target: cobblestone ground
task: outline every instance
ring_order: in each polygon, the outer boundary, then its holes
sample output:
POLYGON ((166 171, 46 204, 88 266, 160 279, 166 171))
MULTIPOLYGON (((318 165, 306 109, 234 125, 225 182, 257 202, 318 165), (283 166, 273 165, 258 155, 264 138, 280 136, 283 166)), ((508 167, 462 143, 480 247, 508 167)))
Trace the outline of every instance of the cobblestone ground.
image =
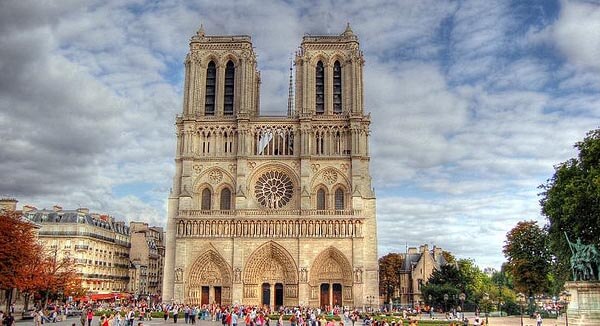
MULTIPOLYGON (((510 317, 489 317, 489 326, 521 326, 520 319, 521 318, 512 316, 510 317)), ((143 321, 144 326, 150 326, 167 325, 172 326, 176 325, 183 326, 191 326, 191 324, 185 324, 184 319, 180 319, 175 324, 171 318, 166 322, 162 319, 154 319, 149 321, 143 321)), ((71 326, 75 323, 75 326, 80 326, 79 321, 79 317, 69 317, 66 320, 54 323, 45 323, 44 326, 71 326)), ((543 326, 561 326, 565 325, 565 321, 563 317, 558 319, 547 319, 543 321, 543 326)), ((220 322, 202 321, 196 321, 196 326, 221 326, 220 322)), ((19 326, 34 325, 34 321, 30 319, 28 320, 19 320, 15 323, 19 326)), ((523 326, 535 326, 535 319, 523 318, 523 326)), ((99 318, 95 317, 92 323, 92 326, 98 326, 99 318)), ((472 316, 467 315, 466 317, 473 321, 472 316)), ((356 326, 361 326, 363 325, 360 321, 356 326)), ((284 326, 289 326, 289 323, 284 323, 284 326)), ((428 317, 423 317, 424 320, 428 320, 428 317)), ((137 326, 138 321, 136 321, 135 326, 137 326)), ((237 325, 244 325, 243 321, 242 323, 237 325)), ((271 325, 276 325, 272 321, 271 325)))

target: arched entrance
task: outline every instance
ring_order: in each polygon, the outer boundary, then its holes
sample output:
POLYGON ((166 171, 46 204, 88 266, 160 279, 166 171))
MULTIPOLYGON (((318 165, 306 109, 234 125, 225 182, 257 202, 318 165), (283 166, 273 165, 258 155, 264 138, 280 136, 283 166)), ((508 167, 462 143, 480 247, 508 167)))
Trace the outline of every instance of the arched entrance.
POLYGON ((199 305, 216 303, 217 304, 226 305, 231 304, 231 287, 232 285, 229 265, 225 261, 215 250, 209 250, 198 257, 190 269, 189 278, 187 283, 187 287, 185 303, 191 305, 199 305))
POLYGON ((353 306, 352 286, 353 284, 351 264, 341 251, 333 247, 329 247, 318 255, 314 261, 310 273, 309 285, 316 291, 312 291, 319 297, 311 297, 311 304, 317 305, 321 307, 342 306, 353 306))
POLYGON ((274 310, 283 305, 290 306, 298 305, 298 276, 296 264, 289 252, 282 246, 272 241, 270 241, 256 249, 250 256, 246 264, 244 271, 244 303, 251 305, 270 305, 274 310))

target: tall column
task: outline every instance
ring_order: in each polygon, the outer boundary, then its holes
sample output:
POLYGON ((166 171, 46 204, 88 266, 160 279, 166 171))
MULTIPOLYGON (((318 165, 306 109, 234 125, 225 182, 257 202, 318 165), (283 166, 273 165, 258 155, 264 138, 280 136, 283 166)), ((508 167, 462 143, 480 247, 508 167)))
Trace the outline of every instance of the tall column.
POLYGON ((184 91, 183 108, 184 115, 189 114, 190 114, 190 104, 189 106, 190 100, 190 69, 191 63, 190 54, 186 57, 185 66, 184 91))
POLYGON ((165 259, 163 275, 164 275, 163 282, 163 288, 162 290, 164 302, 171 302, 174 298, 175 266, 176 231, 175 219, 178 213, 179 200, 176 194, 180 192, 177 188, 171 195, 168 200, 168 217, 166 235, 165 239, 166 241, 165 259))
POLYGON ((215 98, 216 102, 216 110, 215 115, 219 116, 223 116, 224 100, 224 87, 225 65, 226 63, 221 62, 217 67, 216 86, 216 94, 215 98))
POLYGON ((324 64, 324 77, 325 87, 324 91, 325 101, 325 114, 333 114, 333 66, 326 61, 324 64))

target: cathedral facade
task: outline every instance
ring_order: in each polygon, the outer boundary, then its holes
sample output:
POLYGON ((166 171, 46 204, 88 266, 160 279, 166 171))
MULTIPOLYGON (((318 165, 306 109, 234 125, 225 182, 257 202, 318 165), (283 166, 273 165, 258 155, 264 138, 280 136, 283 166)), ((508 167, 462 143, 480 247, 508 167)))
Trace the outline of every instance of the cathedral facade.
POLYGON ((195 304, 234 304, 282 306, 340 306, 361 307, 378 297, 378 270, 376 208, 369 169, 369 136, 370 116, 364 113, 363 90, 363 57, 357 37, 348 26, 341 35, 305 35, 295 58, 295 79, 291 77, 287 116, 264 116, 260 114, 260 74, 257 70, 255 53, 249 36, 208 36, 202 27, 191 39, 189 52, 186 58, 183 111, 176 119, 177 138, 176 167, 172 191, 169 197, 163 294, 163 302, 195 304))

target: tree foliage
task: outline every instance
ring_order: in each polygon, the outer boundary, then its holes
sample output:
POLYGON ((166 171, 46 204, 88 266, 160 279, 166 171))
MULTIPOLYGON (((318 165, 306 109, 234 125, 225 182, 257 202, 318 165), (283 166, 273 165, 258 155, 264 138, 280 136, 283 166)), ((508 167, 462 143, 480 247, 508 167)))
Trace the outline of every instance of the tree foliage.
POLYGON ((23 271, 31 267, 31 262, 36 261, 41 252, 41 248, 36 239, 35 226, 31 223, 21 218, 20 214, 8 211, 1 211, 0 216, 0 289, 4 290, 8 295, 7 300, 7 309, 11 302, 12 289, 21 288, 22 284, 27 283, 27 275, 23 275, 23 271))
POLYGON ((548 232, 551 249, 557 259, 556 274, 558 281, 562 284, 569 274, 569 260, 571 253, 565 238, 565 232, 573 241, 579 237, 584 243, 600 245, 600 128, 589 132, 583 141, 576 143, 574 147, 579 151, 578 156, 555 166, 555 174, 545 183, 539 187, 543 190, 540 201, 542 212, 548 219, 548 232))
POLYGON ((396 253, 389 253, 379 259, 379 277, 380 281, 379 285, 380 289, 380 294, 385 294, 386 298, 386 302, 388 302, 392 296, 395 289, 399 289, 400 285, 400 273, 404 261, 401 254, 396 253))
POLYGON ((35 225, 21 217, 18 213, 3 211, 0 216, 0 289, 4 290, 8 295, 6 303, 8 307, 12 301, 10 294, 16 289, 23 293, 27 303, 29 298, 34 294, 43 292, 46 296, 67 295, 74 295, 82 293, 81 280, 76 270, 73 260, 67 257, 57 259, 56 250, 49 251, 38 242, 35 230, 35 225))
POLYGON ((441 265, 440 270, 434 270, 427 283, 420 289, 425 299, 426 303, 435 307, 440 307, 445 310, 459 305, 459 294, 465 292, 468 280, 461 272, 456 265, 452 264, 441 265), (431 300, 428 299, 431 295, 431 300), (447 298, 445 301, 445 294, 447 298))
POLYGON ((550 270, 551 255, 547 246, 547 235, 545 231, 537 225, 536 221, 521 221, 509 232, 503 248, 503 252, 508 261, 506 265, 507 272, 511 275, 515 288, 518 292, 522 292, 530 296, 537 294, 544 293, 548 288, 548 278, 550 270))

